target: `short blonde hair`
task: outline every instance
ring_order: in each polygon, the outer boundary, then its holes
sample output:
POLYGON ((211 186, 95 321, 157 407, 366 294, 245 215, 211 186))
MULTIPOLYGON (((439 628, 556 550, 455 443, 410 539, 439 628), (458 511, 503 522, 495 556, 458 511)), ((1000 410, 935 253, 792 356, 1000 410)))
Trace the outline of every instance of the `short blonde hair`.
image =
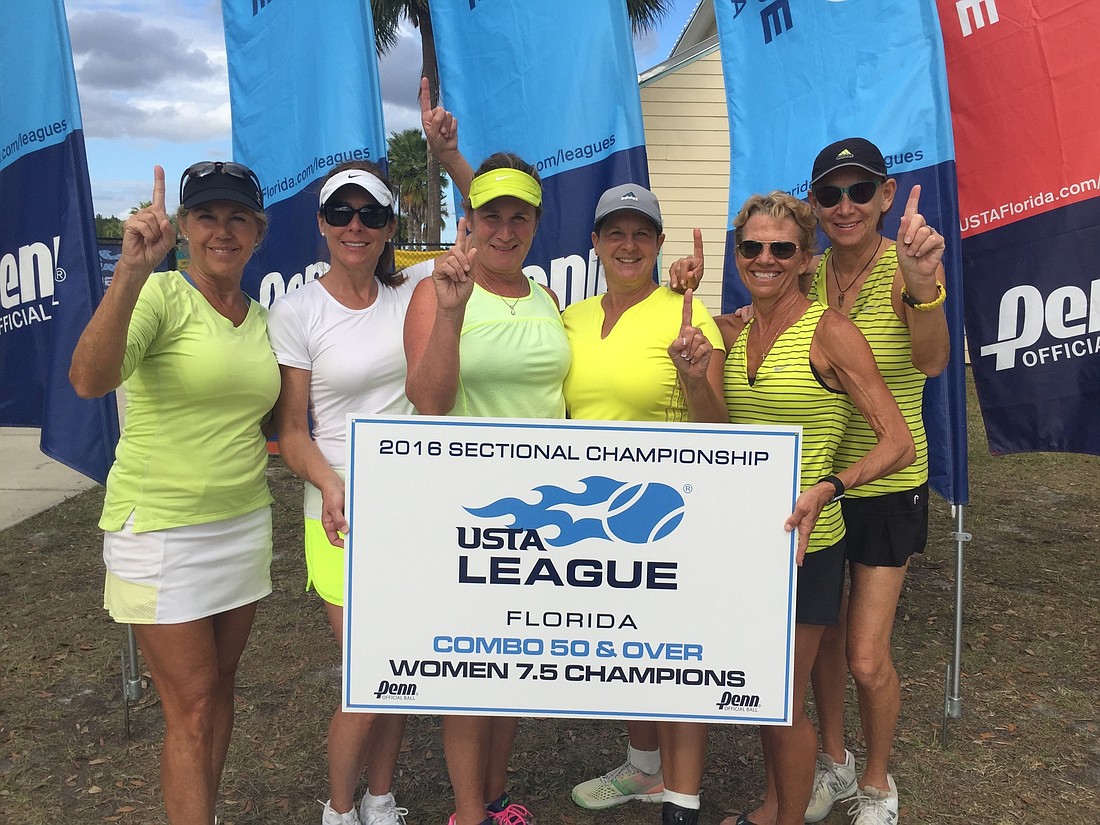
POLYGON ((761 215, 777 220, 790 219, 796 224, 798 231, 798 246, 804 251, 814 255, 817 246, 815 217, 809 204, 780 190, 776 190, 766 195, 754 194, 745 201, 734 220, 735 243, 744 240, 743 233, 744 227, 752 216, 761 215))

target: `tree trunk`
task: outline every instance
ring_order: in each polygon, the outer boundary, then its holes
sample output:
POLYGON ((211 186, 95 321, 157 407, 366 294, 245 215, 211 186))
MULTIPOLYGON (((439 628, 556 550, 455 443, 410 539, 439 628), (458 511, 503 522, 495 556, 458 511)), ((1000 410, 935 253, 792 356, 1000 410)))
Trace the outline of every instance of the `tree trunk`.
MULTIPOLYGON (((425 239, 427 243, 439 245, 441 235, 441 196, 439 163, 429 149, 427 153, 427 197, 425 239)), ((438 106, 439 96, 439 82, 433 32, 430 13, 425 4, 425 8, 418 13, 418 25, 421 33, 423 74, 428 80, 432 107, 438 106)))

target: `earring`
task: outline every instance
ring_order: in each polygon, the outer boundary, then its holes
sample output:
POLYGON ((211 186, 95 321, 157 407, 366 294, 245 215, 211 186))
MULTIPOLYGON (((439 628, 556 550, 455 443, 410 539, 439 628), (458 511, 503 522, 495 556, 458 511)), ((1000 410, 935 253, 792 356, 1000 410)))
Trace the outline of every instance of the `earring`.
POLYGON ((323 231, 320 233, 322 237, 325 237, 325 232, 323 231))

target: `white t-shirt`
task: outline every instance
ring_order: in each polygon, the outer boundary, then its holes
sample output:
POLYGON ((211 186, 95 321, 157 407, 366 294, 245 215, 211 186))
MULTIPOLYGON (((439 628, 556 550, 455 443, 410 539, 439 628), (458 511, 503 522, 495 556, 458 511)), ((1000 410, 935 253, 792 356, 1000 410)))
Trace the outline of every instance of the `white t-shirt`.
POLYGON ((413 407, 405 395, 406 365, 403 336, 406 311, 416 283, 431 275, 433 262, 427 261, 405 269, 406 279, 399 287, 388 287, 379 282, 377 299, 367 309, 349 309, 336 300, 317 279, 277 299, 269 310, 268 325, 269 338, 279 364, 310 371, 310 398, 314 437, 323 456, 335 469, 345 466, 346 414, 413 414, 413 407))

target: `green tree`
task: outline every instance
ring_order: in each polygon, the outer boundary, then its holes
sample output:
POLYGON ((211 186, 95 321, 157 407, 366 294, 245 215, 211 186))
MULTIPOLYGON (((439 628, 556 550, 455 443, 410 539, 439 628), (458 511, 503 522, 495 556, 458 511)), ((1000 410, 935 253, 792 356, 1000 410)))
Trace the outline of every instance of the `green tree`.
POLYGON ((96 213, 95 218, 96 236, 99 238, 106 238, 121 239, 123 234, 123 221, 117 217, 113 216, 103 216, 96 213))
MULTIPOLYGON (((438 105, 439 78, 428 0, 370 0, 375 31, 376 47, 379 54, 384 54, 397 43, 399 23, 406 18, 420 31, 422 44, 422 75, 428 79, 432 106, 438 105)), ((625 0, 634 33, 642 33, 653 28, 669 11, 672 0, 625 0)), ((427 158, 427 203, 433 204, 442 202, 438 161, 429 154, 427 158)), ((428 209, 425 237, 429 243, 439 243, 441 226, 440 213, 433 209, 428 209)))
MULTIPOLYGON (((397 191, 399 219, 397 241, 405 243, 422 244, 427 243, 427 225, 429 212, 428 173, 427 159, 428 155, 426 138, 419 129, 412 128, 390 134, 388 141, 389 178, 397 191)), ((437 205, 437 214, 446 218, 447 212, 442 201, 442 191, 446 180, 437 169, 440 201, 437 205)))

